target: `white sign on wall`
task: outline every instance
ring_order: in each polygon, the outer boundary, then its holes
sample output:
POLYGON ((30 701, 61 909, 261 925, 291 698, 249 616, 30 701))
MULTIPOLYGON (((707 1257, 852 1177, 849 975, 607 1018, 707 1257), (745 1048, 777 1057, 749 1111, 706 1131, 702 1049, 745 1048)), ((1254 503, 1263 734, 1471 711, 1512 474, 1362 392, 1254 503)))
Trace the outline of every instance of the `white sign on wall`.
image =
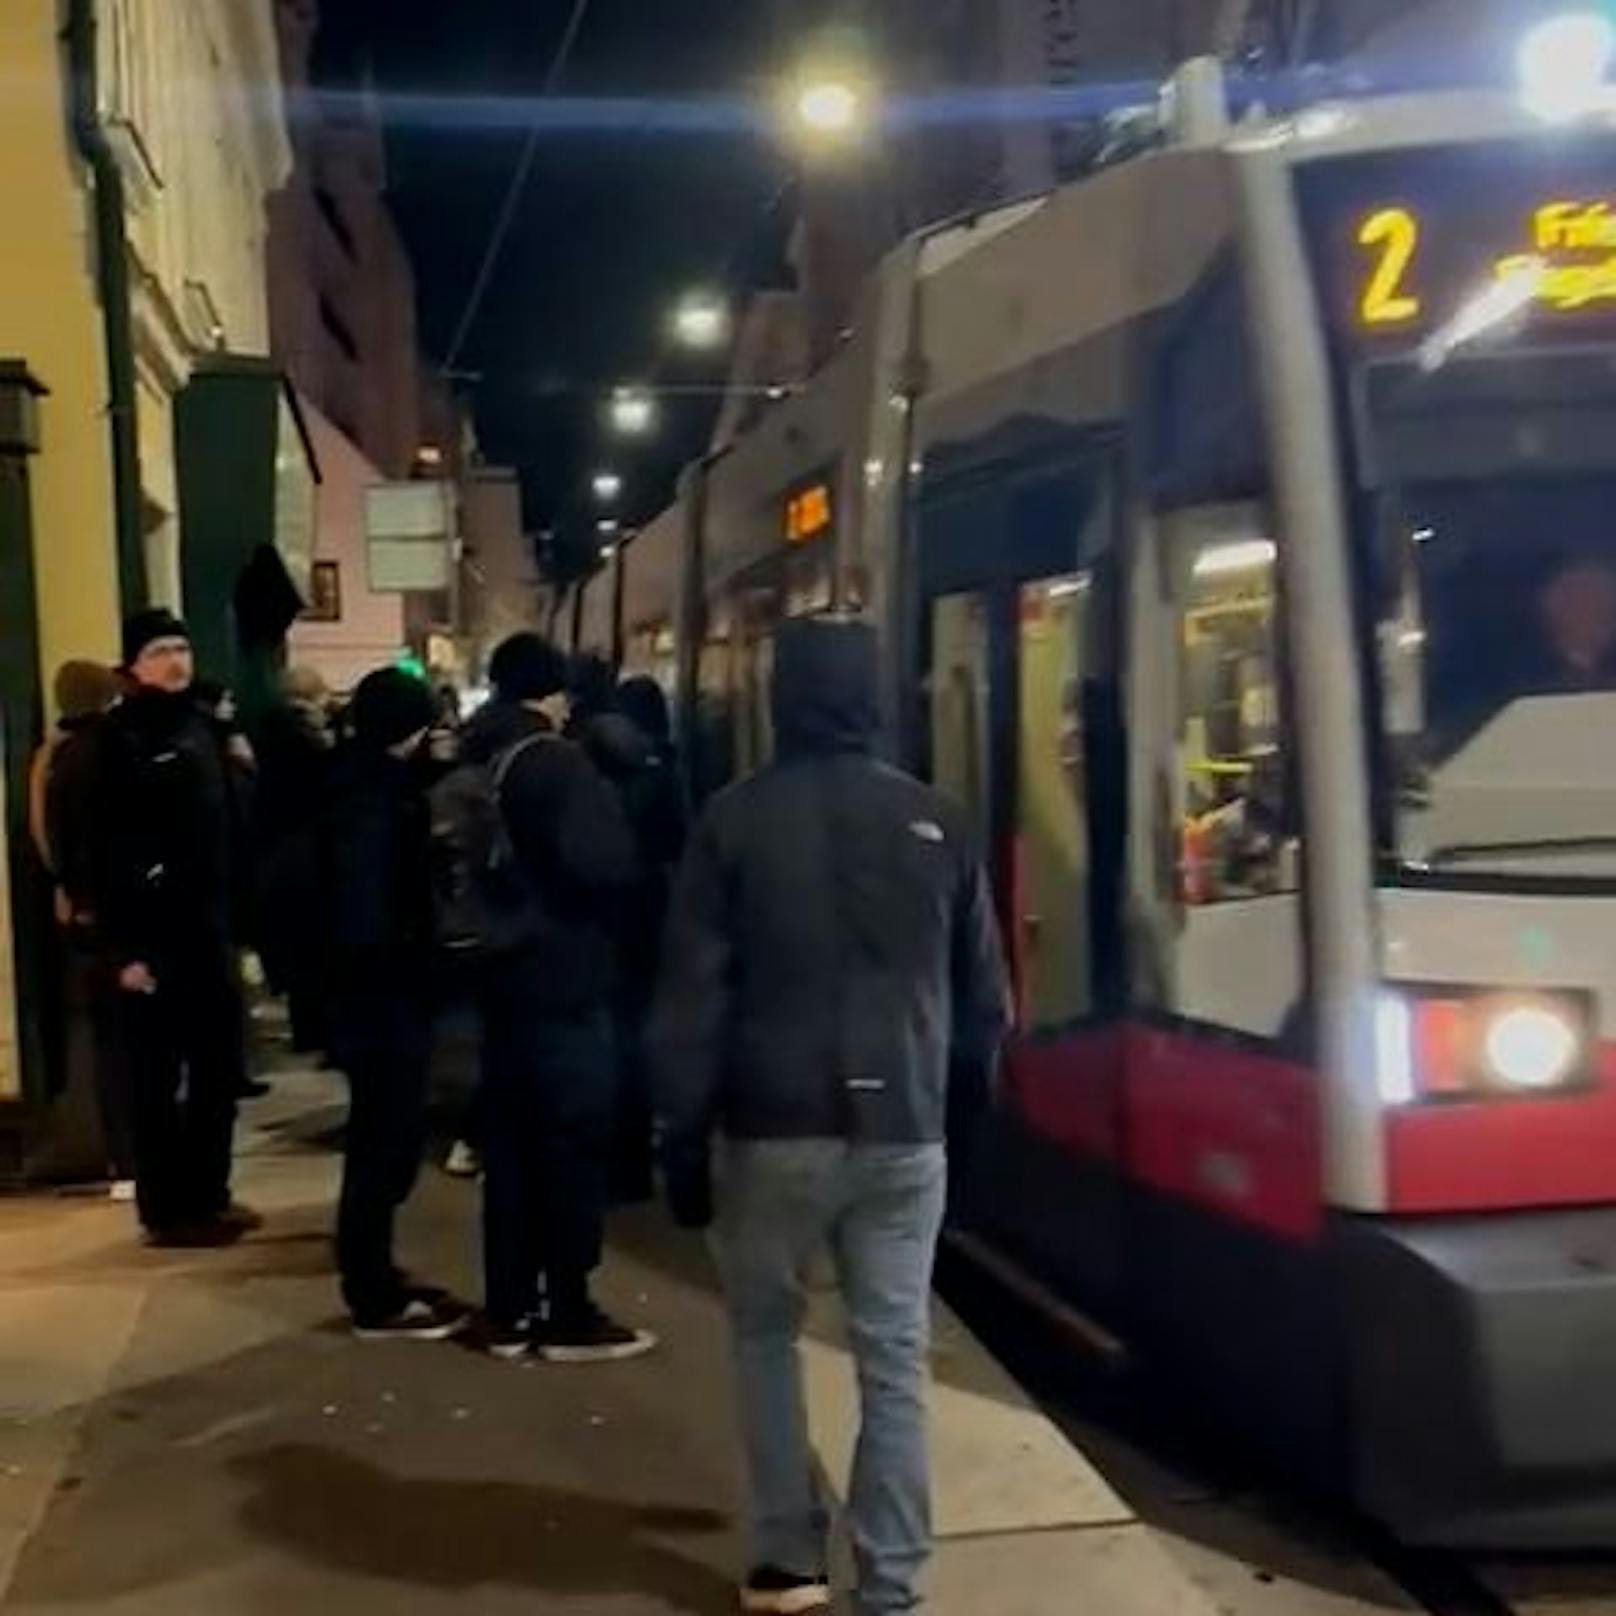
POLYGON ((453 502, 450 484, 434 481, 411 481, 373 485, 365 491, 365 517, 369 586, 373 592, 437 591, 450 587, 453 546, 453 502))

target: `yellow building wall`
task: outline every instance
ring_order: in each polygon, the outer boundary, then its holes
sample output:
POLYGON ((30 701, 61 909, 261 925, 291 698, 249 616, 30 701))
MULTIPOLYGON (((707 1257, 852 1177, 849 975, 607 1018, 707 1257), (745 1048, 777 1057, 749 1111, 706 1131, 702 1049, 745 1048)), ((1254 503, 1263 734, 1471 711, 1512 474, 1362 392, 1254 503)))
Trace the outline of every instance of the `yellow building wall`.
MULTIPOLYGON (((0 216, 5 220, 0 248, 0 357, 24 359, 51 393, 42 403, 43 452, 31 464, 41 663, 48 688, 52 670, 70 656, 116 659, 120 616, 102 332, 94 282, 91 220, 72 143, 58 0, 5 0, 0 5, 0 58, 7 86, 0 99, 0 216)), ((0 633, 7 615, 23 603, 0 602, 0 633)))

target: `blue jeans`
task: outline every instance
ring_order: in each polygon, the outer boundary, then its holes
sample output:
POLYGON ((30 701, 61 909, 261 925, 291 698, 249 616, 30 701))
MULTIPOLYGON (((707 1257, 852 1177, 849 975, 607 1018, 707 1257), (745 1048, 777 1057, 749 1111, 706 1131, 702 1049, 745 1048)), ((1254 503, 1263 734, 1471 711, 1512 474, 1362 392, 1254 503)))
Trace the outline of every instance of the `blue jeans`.
POLYGON ((930 1286, 945 1202, 946 1166, 944 1146, 860 1146, 832 1140, 727 1142, 721 1147, 714 1245, 728 1300, 750 1485, 754 1562, 810 1575, 826 1563, 826 1522, 815 1485, 799 1353, 809 1263, 821 1247, 829 1247, 844 1301, 861 1396, 861 1426, 847 1508, 858 1569, 860 1609, 867 1616, 915 1610, 920 1605, 919 1579, 931 1551, 930 1491, 926 1437, 930 1286))

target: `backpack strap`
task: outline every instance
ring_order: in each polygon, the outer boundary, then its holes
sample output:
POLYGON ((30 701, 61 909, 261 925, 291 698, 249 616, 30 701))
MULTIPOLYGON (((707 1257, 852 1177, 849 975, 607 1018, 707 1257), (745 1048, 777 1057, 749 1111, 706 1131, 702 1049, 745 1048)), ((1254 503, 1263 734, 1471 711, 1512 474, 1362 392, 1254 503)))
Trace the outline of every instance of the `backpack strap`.
POLYGON ((492 788, 496 800, 502 800, 505 783, 519 758, 540 744, 555 742, 560 738, 548 731, 542 731, 524 737, 500 753, 494 760, 491 775, 492 788))

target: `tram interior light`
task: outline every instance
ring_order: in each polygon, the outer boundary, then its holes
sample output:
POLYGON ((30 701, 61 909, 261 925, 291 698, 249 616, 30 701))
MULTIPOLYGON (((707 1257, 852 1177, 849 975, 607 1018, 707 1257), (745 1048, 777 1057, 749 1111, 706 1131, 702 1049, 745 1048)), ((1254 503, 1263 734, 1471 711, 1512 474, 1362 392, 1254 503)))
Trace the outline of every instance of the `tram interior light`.
POLYGON ((1226 577, 1271 566, 1277 558, 1277 548, 1273 541, 1266 539, 1252 539, 1212 545, 1200 551, 1193 565, 1193 575, 1198 579, 1226 577))
POLYGON ((1607 100, 1606 79, 1616 58, 1616 25, 1601 10, 1588 7, 1550 17, 1535 26, 1524 36, 1517 55, 1522 101, 1533 114, 1551 122, 1566 122, 1595 110, 1607 100))

